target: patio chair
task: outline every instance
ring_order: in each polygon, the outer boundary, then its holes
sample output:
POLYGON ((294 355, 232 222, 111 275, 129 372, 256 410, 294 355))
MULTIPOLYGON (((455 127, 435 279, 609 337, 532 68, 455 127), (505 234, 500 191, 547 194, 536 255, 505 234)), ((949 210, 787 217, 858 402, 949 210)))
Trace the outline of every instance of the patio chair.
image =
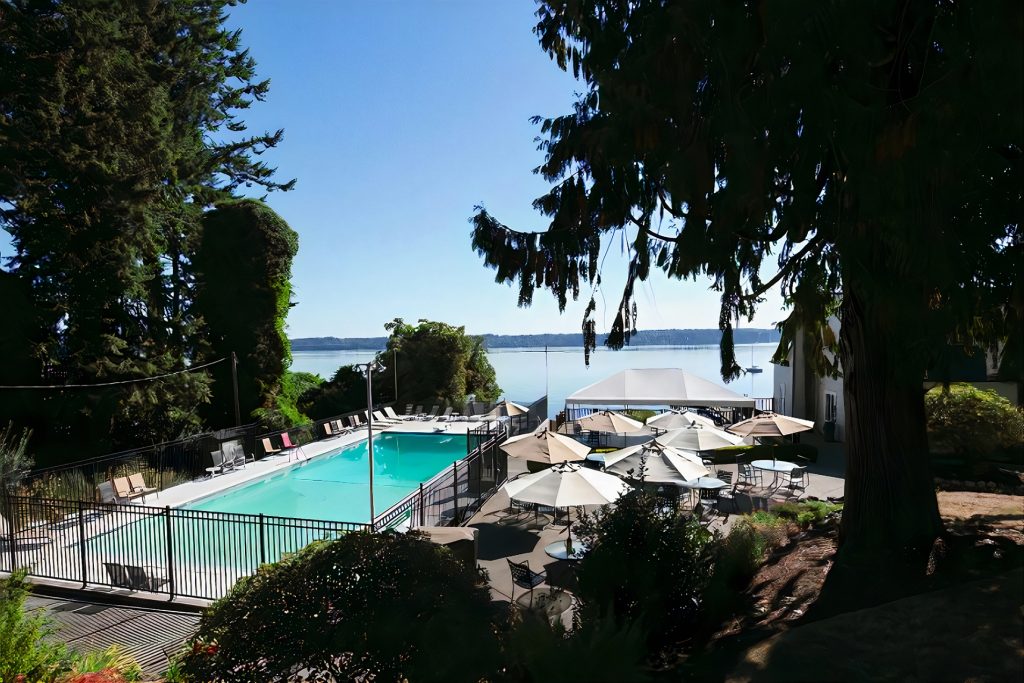
POLYGON ((736 487, 742 486, 746 487, 763 486, 763 480, 761 471, 756 469, 750 464, 749 460, 741 458, 737 460, 738 475, 738 479, 735 484, 736 487))
POLYGON ((155 592, 161 587, 169 582, 169 579, 163 576, 158 572, 156 567, 125 565, 125 569, 129 578, 131 586, 134 590, 139 590, 151 592, 155 592))
POLYGON ((514 590, 516 585, 528 589, 530 592, 532 607, 532 597, 534 589, 546 580, 546 572, 535 572, 530 569, 528 561, 524 561, 520 563, 514 562, 510 559, 506 558, 509 566, 513 584, 511 599, 514 605, 515 601, 514 590))
POLYGON ((439 406, 435 404, 432 407, 430 412, 425 415, 422 419, 428 421, 434 419, 438 414, 439 410, 439 406))
POLYGON ((784 485, 785 487, 794 492, 799 491, 805 493, 809 477, 806 467, 797 467, 792 469, 789 473, 785 474, 786 479, 784 485))
POLYGON ((117 587, 132 588, 132 583, 124 566, 118 563, 104 562, 103 565, 110 581, 111 585, 117 587))
POLYGON ((135 498, 144 497, 145 493, 139 492, 135 492, 128 478, 126 477, 118 477, 113 479, 113 486, 118 496, 129 501, 133 500, 135 498))
POLYGON ((27 529, 20 531, 15 531, 4 516, 0 514, 0 542, 5 543, 9 547, 28 542, 38 545, 43 545, 52 542, 52 538, 50 536, 37 533, 34 529, 27 529))
POLYGON ((96 488, 97 492, 102 503, 111 503, 118 504, 128 502, 128 500, 119 496, 115 490, 113 483, 109 481, 99 482, 96 488))
POLYGON ((417 405, 414 410, 414 415, 418 418, 420 418, 425 414, 423 410, 423 406, 421 405, 417 405))
POLYGON ((381 411, 373 411, 372 415, 375 422, 384 425, 389 426, 393 426, 399 423, 399 421, 390 419, 385 416, 381 411))
POLYGON ((436 418, 440 421, 447 421, 451 418, 453 410, 451 407, 446 407, 443 413, 436 418))
POLYGON ((144 478, 141 473, 135 473, 128 476, 129 483, 133 491, 137 493, 141 493, 143 502, 145 502, 145 496, 150 493, 156 492, 158 488, 147 486, 144 478))
POLYGON ((210 451, 212 466, 205 468, 205 471, 212 477, 222 473, 226 470, 223 453, 220 449, 210 451))
POLYGON ((722 508, 725 503, 730 510, 738 512, 739 508, 738 503, 734 495, 733 478, 733 473, 730 471, 718 469, 715 476, 731 486, 717 490, 717 498, 718 502, 717 507, 720 514, 726 514, 726 510, 722 508))
POLYGON ((337 434, 341 435, 350 434, 352 431, 352 429, 344 425, 343 421, 340 418, 331 422, 332 427, 337 434))
MULTIPOLYGON (((242 442, 235 440, 222 444, 221 450, 224 456, 225 464, 232 468, 244 468, 247 462, 250 458, 246 454, 242 442)), ((255 461, 254 456, 251 460, 255 461)))
POLYGON ((361 425, 361 421, 358 415, 352 415, 347 418, 349 422, 350 427, 353 431, 359 429, 361 425))
POLYGON ((403 421, 408 418, 396 414, 392 407, 388 406, 383 409, 383 411, 386 417, 392 420, 397 421, 403 421))
POLYGON ((280 436, 283 446, 282 453, 287 453, 290 459, 293 452, 297 457, 301 455, 305 457, 300 445, 296 445, 291 442, 288 432, 282 432, 280 436))
POLYGON ((261 443, 266 457, 279 454, 281 450, 273 446, 269 438, 262 438, 261 443))

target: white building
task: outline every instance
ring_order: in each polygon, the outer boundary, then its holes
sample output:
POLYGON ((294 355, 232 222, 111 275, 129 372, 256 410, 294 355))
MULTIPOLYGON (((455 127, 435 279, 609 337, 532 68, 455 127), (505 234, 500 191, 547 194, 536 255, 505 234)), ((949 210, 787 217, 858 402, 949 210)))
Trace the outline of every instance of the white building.
MULTIPOLYGON (((819 377, 809 365, 804 353, 804 333, 801 329, 796 335, 789 356, 789 366, 773 365, 773 408, 779 413, 814 421, 818 432, 828 437, 831 431, 833 440, 842 441, 845 435, 845 420, 842 378, 819 377), (835 424, 826 428, 826 422, 835 424)), ((832 316, 827 323, 837 337, 839 333, 839 319, 832 316)))

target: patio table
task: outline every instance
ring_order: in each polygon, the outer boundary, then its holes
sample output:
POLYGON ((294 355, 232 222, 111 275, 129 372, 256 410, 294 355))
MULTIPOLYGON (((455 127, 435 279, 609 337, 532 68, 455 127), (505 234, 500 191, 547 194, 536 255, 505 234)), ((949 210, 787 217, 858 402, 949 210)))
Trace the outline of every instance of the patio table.
POLYGON ((571 556, 567 551, 565 540, 556 541, 545 546, 544 552, 552 558, 560 560, 576 561, 582 559, 588 550, 587 546, 578 539, 572 538, 572 552, 571 556))
POLYGON ((686 481, 679 484, 682 487, 690 490, 691 500, 691 508, 693 505, 693 495, 700 490, 713 490, 728 487, 728 483, 715 477, 707 476, 702 476, 695 479, 686 481))
POLYGON ((795 468, 801 467, 800 465, 792 462, 776 460, 755 460, 750 463, 753 468, 765 471, 769 471, 773 473, 773 486, 777 486, 778 474, 789 474, 795 468))

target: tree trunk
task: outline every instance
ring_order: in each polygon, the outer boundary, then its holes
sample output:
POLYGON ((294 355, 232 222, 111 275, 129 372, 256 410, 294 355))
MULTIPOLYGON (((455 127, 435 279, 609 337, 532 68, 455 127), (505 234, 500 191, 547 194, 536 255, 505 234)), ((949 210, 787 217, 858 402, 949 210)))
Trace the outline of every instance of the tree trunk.
POLYGON ((894 596, 907 589, 907 581, 923 578, 932 546, 942 530, 929 459, 922 384, 926 361, 915 347, 912 321, 919 317, 906 307, 913 305, 913 295, 903 296, 894 292, 888 303, 875 298, 870 307, 849 285, 844 285, 840 344, 844 386, 847 447, 845 502, 840 533, 840 549, 827 583, 844 603, 861 605, 894 596))

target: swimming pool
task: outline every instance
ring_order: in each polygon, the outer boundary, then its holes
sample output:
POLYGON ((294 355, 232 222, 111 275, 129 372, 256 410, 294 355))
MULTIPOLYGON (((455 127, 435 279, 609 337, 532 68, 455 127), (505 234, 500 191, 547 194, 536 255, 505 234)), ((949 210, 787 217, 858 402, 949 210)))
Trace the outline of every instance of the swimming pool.
MULTIPOLYGON (((231 513, 260 514, 283 517, 369 523, 369 461, 367 444, 365 440, 289 468, 272 476, 216 494, 184 506, 188 509, 231 513)), ((378 515, 458 460, 466 457, 466 440, 455 435, 385 433, 374 436, 374 509, 378 515)))

